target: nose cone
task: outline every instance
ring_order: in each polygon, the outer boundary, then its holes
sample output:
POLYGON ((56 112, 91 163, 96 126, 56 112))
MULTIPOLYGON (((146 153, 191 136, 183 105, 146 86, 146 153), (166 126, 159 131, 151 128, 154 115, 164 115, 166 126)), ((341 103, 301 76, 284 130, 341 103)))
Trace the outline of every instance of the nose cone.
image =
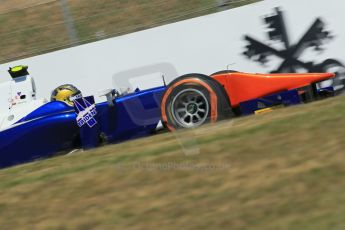
POLYGON ((335 77, 335 73, 290 73, 288 74, 273 74, 267 75, 268 79, 265 83, 278 90, 278 89, 282 90, 284 89, 289 90, 306 86, 315 83, 327 80, 335 77))
POLYGON ((257 98, 275 93, 282 91, 295 89, 303 87, 315 83, 330 79, 336 76, 334 73, 293 73, 271 74, 260 74, 238 73, 232 73, 231 76, 227 77, 226 82, 227 86, 226 89, 230 96, 232 106, 238 106, 241 102, 257 98))
POLYGON ((290 77, 295 78, 305 79, 307 82, 305 83, 313 83, 330 79, 335 77, 335 74, 333 73, 304 73, 302 74, 294 74, 293 73, 294 77, 290 76, 290 77))

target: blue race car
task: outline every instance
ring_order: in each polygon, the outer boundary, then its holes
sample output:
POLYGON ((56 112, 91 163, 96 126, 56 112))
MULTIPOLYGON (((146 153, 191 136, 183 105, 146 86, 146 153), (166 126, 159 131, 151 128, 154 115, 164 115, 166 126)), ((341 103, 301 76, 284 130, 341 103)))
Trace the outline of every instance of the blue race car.
POLYGON ((34 82, 27 70, 27 66, 19 66, 8 69, 13 81, 0 85, 0 88, 11 89, 5 94, 10 96, 3 102, 10 108, 0 111, 0 167, 6 167, 17 164, 51 156, 60 152, 67 152, 76 148, 87 149, 97 147, 101 142, 114 143, 134 138, 150 135, 155 131, 160 121, 171 131, 181 128, 193 128, 208 122, 215 122, 219 120, 247 114, 260 113, 281 105, 292 105, 311 101, 331 95, 335 92, 332 87, 322 88, 317 88, 317 84, 323 81, 331 79, 336 75, 332 73, 291 74, 252 74, 233 71, 221 71, 209 76, 198 74, 188 74, 177 78, 168 85, 141 91, 138 89, 131 93, 125 94, 112 89, 105 91, 101 94, 108 99, 104 102, 96 104, 93 96, 83 97, 80 91, 72 85, 63 85, 56 88, 52 93, 50 102, 35 99, 36 90, 34 82))
POLYGON ((63 85, 56 88, 52 94, 51 101, 36 100, 33 95, 35 91, 33 81, 29 75, 25 66, 10 68, 9 72, 13 79, 11 84, 21 83, 21 96, 15 100, 17 93, 13 93, 13 99, 9 109, 2 113, 0 117, 0 168, 51 156, 61 152, 65 152, 81 147, 85 149, 98 146, 100 140, 113 143, 152 134, 155 130, 160 120, 160 100, 166 87, 159 87, 148 90, 134 92, 126 95, 120 95, 114 90, 105 93, 109 100, 95 105, 93 97, 82 97, 80 91, 72 85, 63 85), (29 90, 25 90, 25 82, 29 82, 29 90))

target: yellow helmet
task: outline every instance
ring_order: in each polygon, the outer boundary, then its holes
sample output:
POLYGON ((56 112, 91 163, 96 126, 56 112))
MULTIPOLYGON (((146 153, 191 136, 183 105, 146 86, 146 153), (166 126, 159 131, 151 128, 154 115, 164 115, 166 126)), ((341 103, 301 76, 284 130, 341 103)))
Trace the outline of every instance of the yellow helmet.
POLYGON ((73 98, 81 97, 81 93, 79 89, 74 86, 70 84, 64 84, 66 85, 62 85, 54 89, 51 94, 51 101, 60 101, 64 102, 70 106, 73 106, 73 102, 71 98, 75 97, 73 98))

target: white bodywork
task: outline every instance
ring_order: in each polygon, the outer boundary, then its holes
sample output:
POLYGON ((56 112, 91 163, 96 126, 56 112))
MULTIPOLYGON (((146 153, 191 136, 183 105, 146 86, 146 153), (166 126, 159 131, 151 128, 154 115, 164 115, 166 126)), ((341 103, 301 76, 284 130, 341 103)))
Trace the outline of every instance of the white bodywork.
POLYGON ((19 77, 6 82, 0 84, 0 131, 7 128, 24 117, 28 114, 44 104, 46 101, 42 99, 40 100, 36 100, 36 92, 34 80, 31 76, 27 75, 25 76, 19 77))

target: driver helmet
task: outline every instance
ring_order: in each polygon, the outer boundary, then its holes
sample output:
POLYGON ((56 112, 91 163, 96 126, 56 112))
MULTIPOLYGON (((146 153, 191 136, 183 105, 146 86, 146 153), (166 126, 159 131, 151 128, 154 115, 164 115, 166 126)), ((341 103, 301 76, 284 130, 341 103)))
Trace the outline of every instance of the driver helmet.
POLYGON ((72 106, 74 105, 73 100, 74 99, 83 97, 82 96, 81 91, 77 88, 71 84, 64 84, 54 89, 51 94, 51 101, 61 101, 66 103, 67 105, 72 106))

